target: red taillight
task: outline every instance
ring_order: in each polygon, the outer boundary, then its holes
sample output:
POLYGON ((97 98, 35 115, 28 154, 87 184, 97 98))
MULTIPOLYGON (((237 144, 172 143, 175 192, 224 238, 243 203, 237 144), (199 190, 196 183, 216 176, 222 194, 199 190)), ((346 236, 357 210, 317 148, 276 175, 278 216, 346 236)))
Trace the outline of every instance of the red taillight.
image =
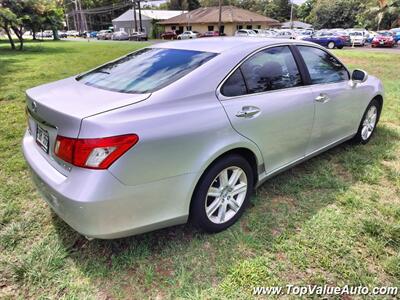
POLYGON ((54 152, 59 158, 71 164, 79 167, 95 169, 106 169, 127 151, 138 142, 139 138, 136 134, 132 134, 128 135, 125 135, 110 137, 91 139, 79 139, 69 138, 61 136, 57 136, 54 152))

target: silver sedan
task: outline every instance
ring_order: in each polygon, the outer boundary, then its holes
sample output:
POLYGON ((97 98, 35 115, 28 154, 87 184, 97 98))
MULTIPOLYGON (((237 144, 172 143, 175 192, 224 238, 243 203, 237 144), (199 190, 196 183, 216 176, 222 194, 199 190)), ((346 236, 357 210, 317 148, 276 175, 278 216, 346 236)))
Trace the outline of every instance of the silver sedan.
POLYGON ((383 87, 378 79, 361 70, 350 72, 342 62, 327 50, 315 44, 293 40, 238 38, 203 39, 163 43, 139 50, 80 75, 27 90, 28 129, 23 139, 23 152, 37 187, 53 210, 74 229, 86 236, 109 239, 136 234, 191 221, 206 232, 216 232, 226 229, 238 220, 248 203, 252 191, 270 177, 286 169, 347 140, 365 144, 371 139, 383 106, 383 87))

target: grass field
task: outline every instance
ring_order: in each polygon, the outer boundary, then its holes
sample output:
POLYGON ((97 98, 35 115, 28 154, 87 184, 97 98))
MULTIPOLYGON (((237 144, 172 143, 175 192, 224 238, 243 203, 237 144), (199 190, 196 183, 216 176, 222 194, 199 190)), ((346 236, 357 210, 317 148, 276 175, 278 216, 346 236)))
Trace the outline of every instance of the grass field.
POLYGON ((381 121, 374 137, 367 146, 341 145, 270 180, 257 190, 251 205, 238 224, 223 233, 212 235, 203 234, 187 226, 180 226, 129 238, 110 241, 96 240, 90 242, 72 230, 52 212, 40 197, 31 183, 20 149, 21 139, 25 129, 24 92, 27 88, 75 74, 133 50, 142 45, 133 43, 44 42, 27 44, 24 52, 10 52, 7 44, 0 44, 0 298, 65 299, 154 299, 213 299, 252 298, 252 285, 313 284, 383 286, 400 286, 400 55, 343 50, 335 52, 350 66, 362 68, 382 79, 386 90, 385 105, 381 121))

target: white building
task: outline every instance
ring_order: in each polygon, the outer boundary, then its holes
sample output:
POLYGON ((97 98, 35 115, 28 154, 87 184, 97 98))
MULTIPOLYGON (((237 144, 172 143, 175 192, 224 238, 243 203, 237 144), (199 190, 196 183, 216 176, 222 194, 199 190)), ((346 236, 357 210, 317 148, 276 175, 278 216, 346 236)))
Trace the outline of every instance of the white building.
MULTIPOLYGON (((157 22, 172 18, 186 12, 186 11, 160 10, 151 10, 141 9, 142 29, 147 33, 149 37, 152 36, 153 28, 155 26, 157 26, 157 22)), ((112 20, 114 31, 124 31, 130 34, 135 31, 135 26, 133 9, 130 9, 124 13, 117 18, 112 20)), ((139 19, 140 21, 139 12, 137 8, 136 10, 137 30, 140 31, 140 26, 139 19)))

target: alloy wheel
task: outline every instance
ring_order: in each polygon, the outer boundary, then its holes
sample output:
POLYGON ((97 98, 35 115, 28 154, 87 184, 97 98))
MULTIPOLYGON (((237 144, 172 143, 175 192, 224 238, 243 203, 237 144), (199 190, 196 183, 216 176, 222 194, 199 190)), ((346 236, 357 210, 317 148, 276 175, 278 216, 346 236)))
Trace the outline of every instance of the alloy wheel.
POLYGON ((223 169, 215 178, 208 189, 205 201, 205 208, 208 219, 215 224, 221 224, 226 222, 233 218, 239 211, 246 197, 248 186, 248 182, 246 174, 240 167, 234 166, 223 169))
POLYGON ((378 114, 378 110, 377 110, 376 106, 372 105, 367 112, 367 113, 363 122, 361 133, 361 136, 364 141, 368 140, 375 128, 378 114))

